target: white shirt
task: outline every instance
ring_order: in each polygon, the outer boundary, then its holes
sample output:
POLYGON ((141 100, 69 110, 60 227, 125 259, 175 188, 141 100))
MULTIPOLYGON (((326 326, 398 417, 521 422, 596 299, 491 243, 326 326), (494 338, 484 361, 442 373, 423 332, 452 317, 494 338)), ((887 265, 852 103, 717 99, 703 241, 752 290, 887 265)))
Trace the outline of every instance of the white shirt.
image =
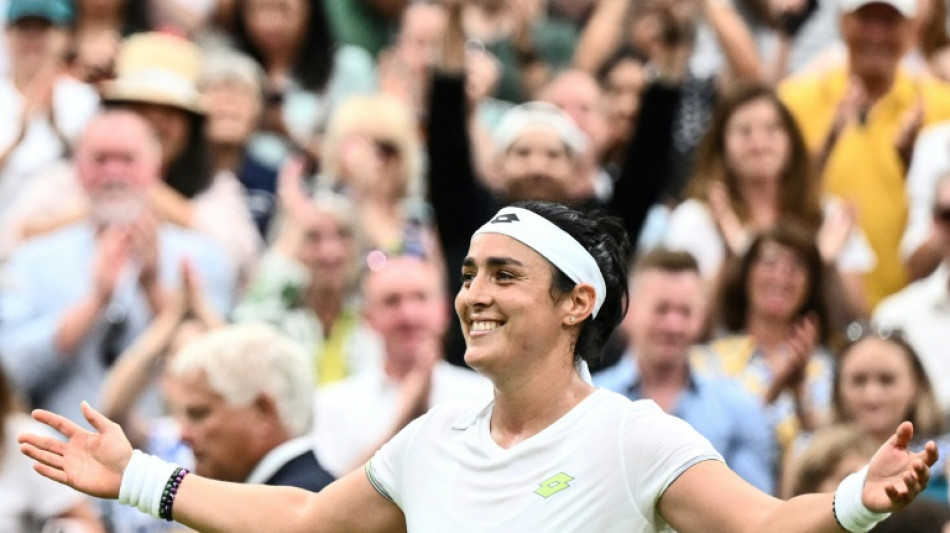
MULTIPOLYGON (((717 224, 708 206, 699 200, 691 199, 685 201, 674 209, 669 218, 663 244, 671 249, 687 251, 695 257, 704 278, 710 279, 717 275, 722 264, 726 257, 726 246, 717 224)), ((866 273, 873 269, 877 260, 863 231, 856 224, 837 259, 838 269, 844 273, 866 273)), ((825 218, 833 216, 835 210, 844 208, 839 202, 831 198, 826 198, 822 205, 825 218)))
POLYGON ((670 531, 655 507, 661 495, 685 470, 704 460, 723 460, 707 440, 681 420, 665 414, 650 400, 633 402, 613 392, 598 389, 567 413, 537 434, 505 450, 491 439, 489 424, 493 405, 448 405, 434 409, 405 428, 375 455, 366 468, 368 477, 380 494, 392 500, 405 514, 408 530, 415 533, 474 532, 514 533, 552 531, 603 533, 640 533, 670 531))
POLYGON ((17 435, 27 432, 44 435, 49 434, 45 427, 34 422, 24 415, 14 414, 6 422, 4 439, 0 446, 0 533, 18 533, 33 531, 32 527, 46 520, 64 513, 83 501, 83 495, 66 486, 48 479, 35 472, 32 468, 33 461, 20 452, 16 439, 17 435))
POLYGON ((932 212, 935 199, 936 185, 941 176, 950 172, 950 121, 945 121, 926 128, 920 133, 916 141, 906 180, 906 188, 908 203, 908 219, 900 246, 900 252, 906 260, 915 250, 926 242, 933 221, 932 212))
MULTIPOLYGON (((341 477, 352 469, 360 458, 369 455, 391 431, 396 418, 400 391, 398 384, 388 378, 380 370, 355 375, 318 389, 315 402, 315 429, 313 434, 320 463, 325 469, 336 477, 341 477)), ((490 381, 477 373, 457 367, 445 362, 439 362, 434 366, 429 405, 435 406, 448 402, 486 402, 492 397, 493 389, 490 381)))
POLYGON ((897 327, 903 330, 910 344, 915 348, 928 375, 941 409, 945 415, 950 413, 950 266, 945 261, 936 271, 926 278, 913 283, 882 301, 874 311, 874 322, 879 325, 897 327))

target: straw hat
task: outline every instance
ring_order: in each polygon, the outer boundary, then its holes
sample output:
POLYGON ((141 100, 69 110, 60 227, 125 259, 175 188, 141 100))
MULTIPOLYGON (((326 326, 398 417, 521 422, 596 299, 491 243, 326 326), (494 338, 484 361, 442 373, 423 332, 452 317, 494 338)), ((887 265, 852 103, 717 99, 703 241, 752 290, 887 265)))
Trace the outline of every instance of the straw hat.
POLYGON ((153 32, 133 34, 122 42, 116 61, 116 77, 103 85, 103 100, 107 102, 138 102, 165 105, 200 114, 204 111, 197 85, 201 69, 201 52, 196 44, 175 35, 153 32))

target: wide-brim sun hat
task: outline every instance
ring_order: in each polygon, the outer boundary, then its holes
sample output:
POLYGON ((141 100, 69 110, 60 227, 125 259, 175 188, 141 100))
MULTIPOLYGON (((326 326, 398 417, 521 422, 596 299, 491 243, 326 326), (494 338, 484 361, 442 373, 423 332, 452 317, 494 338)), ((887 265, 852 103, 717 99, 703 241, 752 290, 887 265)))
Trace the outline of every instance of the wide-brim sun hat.
POLYGON ((187 39, 169 34, 154 32, 145 32, 132 35, 122 42, 116 60, 116 77, 102 85, 102 99, 108 103, 125 102, 159 104, 177 108, 198 114, 204 113, 201 95, 198 89, 198 82, 201 70, 202 55, 199 47, 187 39))

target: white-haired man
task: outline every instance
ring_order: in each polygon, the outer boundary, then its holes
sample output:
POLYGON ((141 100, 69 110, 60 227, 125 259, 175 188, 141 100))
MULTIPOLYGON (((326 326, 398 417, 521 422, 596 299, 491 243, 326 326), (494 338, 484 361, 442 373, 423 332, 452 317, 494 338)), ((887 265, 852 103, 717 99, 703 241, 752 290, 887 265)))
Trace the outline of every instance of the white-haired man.
POLYGON ((334 480, 321 466, 305 436, 311 428, 313 388, 307 355, 294 343, 269 326, 258 324, 241 324, 216 330, 193 341, 174 357, 169 367, 166 394, 173 413, 181 426, 182 440, 191 447, 195 458, 196 473, 216 479, 227 481, 298 487, 317 492, 334 480))

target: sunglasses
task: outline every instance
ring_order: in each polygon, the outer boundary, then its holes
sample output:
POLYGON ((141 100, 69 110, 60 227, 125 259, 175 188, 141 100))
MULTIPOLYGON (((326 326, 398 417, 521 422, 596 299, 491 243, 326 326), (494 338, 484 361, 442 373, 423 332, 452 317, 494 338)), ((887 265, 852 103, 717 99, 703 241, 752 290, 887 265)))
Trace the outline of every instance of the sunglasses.
POLYGON ((936 206, 934 209, 934 218, 940 221, 945 223, 950 224, 950 205, 946 206, 936 206))
POLYGON ((868 338, 874 338, 902 343, 907 343, 906 338, 902 329, 897 327, 885 326, 879 326, 866 322, 856 321, 847 325, 845 329, 845 335, 849 343, 853 344, 868 338))

